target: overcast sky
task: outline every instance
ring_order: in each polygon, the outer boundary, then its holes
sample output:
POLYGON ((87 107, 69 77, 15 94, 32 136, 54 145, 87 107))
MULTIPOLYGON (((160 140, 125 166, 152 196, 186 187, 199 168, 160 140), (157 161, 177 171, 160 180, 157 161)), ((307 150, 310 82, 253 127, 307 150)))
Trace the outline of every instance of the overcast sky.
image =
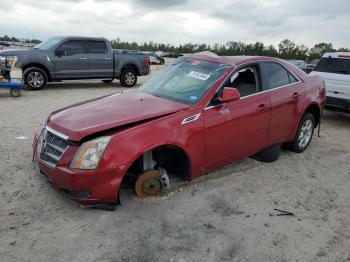
POLYGON ((138 42, 151 41, 162 43, 180 44, 189 42, 196 43, 225 43, 229 41, 262 42, 266 44, 276 44, 285 38, 289 38, 297 43, 312 46, 316 43, 323 42, 332 42, 335 47, 350 47, 350 0, 344 0, 238 0, 176 0, 130 0, 126 1, 108 0, 0 0, 0 35, 7 34, 11 36, 37 38, 43 40, 55 35, 74 35, 101 36, 111 39, 119 38, 123 41, 134 41, 138 42))

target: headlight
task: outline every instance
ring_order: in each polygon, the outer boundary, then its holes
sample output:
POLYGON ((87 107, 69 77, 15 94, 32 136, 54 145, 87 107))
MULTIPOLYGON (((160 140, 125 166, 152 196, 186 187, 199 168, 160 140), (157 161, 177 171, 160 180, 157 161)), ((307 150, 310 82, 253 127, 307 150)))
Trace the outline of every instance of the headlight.
POLYGON ((111 139, 111 137, 106 136, 104 137, 100 137, 84 143, 82 144, 77 152, 74 157, 70 167, 72 168, 85 169, 96 169, 103 154, 107 146, 111 139))

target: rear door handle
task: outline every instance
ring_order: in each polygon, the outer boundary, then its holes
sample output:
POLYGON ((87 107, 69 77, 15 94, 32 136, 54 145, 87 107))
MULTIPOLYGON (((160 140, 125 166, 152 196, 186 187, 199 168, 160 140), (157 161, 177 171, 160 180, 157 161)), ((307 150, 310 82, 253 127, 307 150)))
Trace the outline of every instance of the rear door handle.
POLYGON ((88 58, 84 57, 81 57, 78 59, 82 60, 86 60, 88 58))
POLYGON ((105 60, 111 60, 111 58, 105 58, 105 60))
POLYGON ((266 111, 264 110, 268 109, 269 106, 265 104, 261 104, 257 107, 256 111, 261 112, 266 111))

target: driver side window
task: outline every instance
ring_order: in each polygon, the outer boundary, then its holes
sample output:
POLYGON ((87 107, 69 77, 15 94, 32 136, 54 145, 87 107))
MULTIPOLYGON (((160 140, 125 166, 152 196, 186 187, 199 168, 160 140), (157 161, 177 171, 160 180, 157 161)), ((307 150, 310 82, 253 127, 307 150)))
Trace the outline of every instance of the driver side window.
POLYGON ((85 53, 84 50, 84 46, 82 41, 76 40, 72 40, 63 44, 59 49, 64 50, 66 55, 69 56, 77 54, 80 54, 85 53))
POLYGON ((260 83, 259 70, 258 65, 251 65, 244 67, 235 72, 228 80, 226 84, 223 86, 228 87, 236 88, 239 92, 241 97, 243 97, 257 93, 260 91, 260 83))

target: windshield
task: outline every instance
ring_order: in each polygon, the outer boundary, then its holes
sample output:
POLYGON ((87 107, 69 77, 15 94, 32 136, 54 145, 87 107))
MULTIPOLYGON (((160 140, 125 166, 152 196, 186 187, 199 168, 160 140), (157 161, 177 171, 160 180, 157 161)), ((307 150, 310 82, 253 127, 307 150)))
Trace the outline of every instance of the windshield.
POLYGON ((39 44, 34 47, 34 49, 38 49, 45 50, 51 49, 53 47, 64 38, 62 37, 53 37, 51 38, 46 41, 39 44))
POLYGON ((210 88, 213 83, 217 80, 230 65, 226 65, 185 57, 177 60, 172 64, 168 66, 147 82, 140 87, 140 90, 164 98, 189 104, 193 104, 199 101, 210 88))

